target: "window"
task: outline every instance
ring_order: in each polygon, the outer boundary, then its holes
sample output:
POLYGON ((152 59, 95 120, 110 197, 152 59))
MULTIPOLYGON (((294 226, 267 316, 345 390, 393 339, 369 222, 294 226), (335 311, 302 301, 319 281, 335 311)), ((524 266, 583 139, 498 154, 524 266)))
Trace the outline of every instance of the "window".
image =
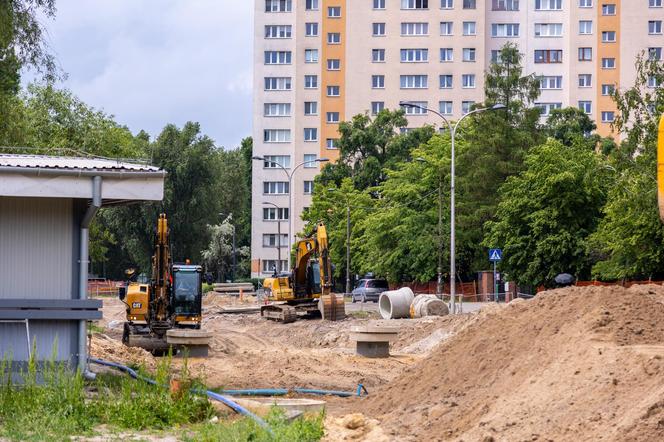
POLYGON ((649 21, 648 24, 648 30, 649 34, 661 34, 662 32, 662 21, 649 21))
POLYGON ((384 88, 385 86, 385 76, 383 75, 372 75, 372 88, 376 89, 379 88, 384 88))
POLYGON ((448 36, 453 35, 453 22, 441 22, 440 25, 440 35, 443 36, 448 36))
POLYGON ((584 8, 591 8, 593 5, 593 1, 591 0, 579 0, 579 7, 584 8))
POLYGON ((292 25, 265 25, 265 38, 268 39, 287 38, 291 38, 292 34, 292 25))
POLYGON ((277 182, 267 182, 267 181, 263 183, 264 187, 263 194, 289 194, 289 182, 285 182, 281 181, 277 182))
POLYGON ((418 88, 422 89, 428 87, 428 75, 400 75, 400 87, 403 89, 407 89, 418 88))
POLYGON ((658 82, 656 77, 652 76, 650 76, 647 81, 647 86, 650 88, 655 88, 658 86, 658 82))
POLYGON ((317 155, 315 154, 305 154, 303 158, 304 166, 302 167, 309 168, 316 168, 317 166, 317 155))
POLYGON ((463 0, 463 9, 476 9, 476 0, 463 0))
POLYGON ((314 127, 305 127, 304 130, 304 141, 318 141, 318 131, 319 130, 314 127))
POLYGON ((291 115, 291 103, 264 103, 264 117, 282 117, 291 115))
POLYGON ((272 207, 268 208, 263 208, 263 220, 288 220, 288 208, 275 208, 272 207))
POLYGON ((327 88, 327 96, 330 97, 336 97, 340 96, 340 86, 336 85, 328 85, 327 88))
POLYGON ((501 51, 499 50, 491 50, 491 62, 494 63, 501 63, 501 59, 500 55, 501 51))
POLYGON ((658 61, 662 59, 662 48, 660 47, 651 47, 649 48, 648 49, 648 55, 650 60, 653 60, 658 61))
POLYGON ((491 36, 495 38, 502 37, 519 37, 519 23, 499 23, 497 24, 491 24, 491 36))
POLYGON ((317 75, 305 75, 304 80, 305 78, 305 89, 314 89, 318 88, 317 77, 317 75))
POLYGON ((332 32, 327 34, 327 43, 330 44, 340 44, 341 42, 341 34, 339 33, 332 33, 332 32))
POLYGON ((579 34, 584 35, 592 34, 592 21, 588 20, 582 20, 580 21, 579 22, 579 34))
POLYGON ((305 36, 308 37, 313 37, 318 36, 318 23, 305 23, 305 36))
POLYGON ((428 62, 428 49, 401 49, 400 54, 401 52, 401 62, 403 63, 424 62, 428 62))
POLYGON ((581 61, 591 61, 592 59, 592 48, 588 47, 580 47, 578 50, 578 60, 581 61))
POLYGON ((428 9, 428 0, 401 0, 401 9, 428 9))
POLYGON ((385 0, 373 0, 373 9, 385 9, 385 0))
POLYGON ((662 7, 662 0, 649 0, 649 7, 653 8, 656 7, 662 7))
POLYGON ((314 10, 318 10, 319 8, 319 0, 306 0, 305 5, 305 9, 308 11, 314 10))
POLYGON ((541 76, 539 80, 540 80, 540 90, 558 89, 562 89, 562 76, 541 76))
POLYGON ((476 22, 463 22, 463 35, 468 36, 472 35, 476 35, 476 22))
POLYGON ((327 112, 326 115, 326 122, 330 124, 338 124, 340 120, 340 113, 338 112, 327 112))
POLYGON ((443 89, 449 89, 453 87, 453 75, 445 74, 447 75, 440 75, 439 78, 440 88, 443 89))
POLYGON ((281 239, 278 234, 263 234, 263 247, 282 247, 286 246, 288 238, 288 234, 281 234, 281 239))
POLYGON ((463 74, 462 77, 462 87, 465 88, 475 88, 475 74, 463 74))
POLYGON ((465 62, 474 62, 476 59, 476 49, 474 48, 463 48, 462 56, 462 60, 465 62))
POLYGON ((614 4, 603 4, 602 7, 602 15, 607 16, 616 15, 616 5, 614 4))
POLYGON ((615 117, 614 112, 612 111, 603 111, 601 114, 601 121, 604 123, 610 123, 614 121, 615 117))
POLYGON ((428 35, 429 31, 429 24, 426 22, 401 22, 401 36, 415 36, 428 35))
POLYGON ((441 48, 440 51, 440 61, 443 62, 452 62, 453 60, 453 49, 451 48, 441 48))
POLYGON ((443 9, 453 9, 453 4, 454 0, 441 0, 440 4, 440 8, 443 9))
POLYGON ((428 102, 416 101, 410 103, 416 106, 403 106, 406 115, 425 115, 429 112, 427 110, 428 106, 428 102))
POLYGON ((286 143, 291 141, 291 134, 290 130, 286 129, 264 129, 264 143, 286 143))
POLYGON ((562 63, 562 50, 535 50, 535 63, 562 63))
POLYGON ((292 12, 292 0, 265 0, 265 12, 292 12))
POLYGON ((305 49, 305 63, 317 63, 318 61, 318 50, 316 49, 305 49))
POLYGON ((385 49, 372 49, 372 62, 376 63, 380 63, 385 62, 385 49))
POLYGON ((313 181, 304 181, 304 194, 305 194, 309 195, 313 193, 314 183, 313 181))
POLYGON ((590 114, 592 111, 592 102, 590 101, 579 101, 578 104, 579 109, 586 113, 586 114, 590 114))
POLYGON ((534 32, 536 37, 562 37, 562 23, 536 23, 534 32))
POLYGON ((265 85, 265 90, 291 90, 291 77, 264 77, 265 85))
POLYGON ((592 86, 592 75, 590 74, 579 74, 578 79, 578 86, 580 87, 587 88, 592 86))
POLYGON ((601 92, 603 96, 608 96, 613 94, 615 90, 615 86, 612 84, 603 84, 601 88, 601 92))
POLYGON ((555 103, 535 103, 535 106, 540 108, 540 112, 541 116, 546 116, 550 115, 551 110, 557 109, 561 109, 562 107, 562 103, 558 102, 553 102, 555 103))
POLYGON ((453 112, 453 102, 451 101, 440 101, 439 104, 439 112, 444 115, 451 115, 453 112))
POLYGON ((340 60, 338 59, 328 59, 327 62, 327 70, 331 71, 340 70, 340 60))
POLYGON ((375 36, 385 36, 385 23, 373 23, 372 26, 372 35, 375 36))
POLYGON ((266 65, 271 64, 291 64, 291 55, 292 57, 291 51, 264 51, 264 62, 266 65))
POLYGON ((326 148, 329 149, 338 149, 338 139, 331 138, 327 138, 326 141, 326 148))
POLYGON ((275 169, 281 166, 285 168, 290 168, 290 155, 279 155, 269 156, 265 155, 264 158, 264 163, 263 167, 267 169, 275 169))
POLYGON ((328 18, 340 18, 341 16, 341 7, 339 6, 335 6, 333 7, 328 7, 328 18))
POLYGON ((535 0, 535 10, 561 10, 562 8, 562 0, 535 0))
POLYGON ((310 102, 304 102, 304 115, 307 116, 313 115, 317 115, 318 112, 317 107, 317 102, 313 101, 308 101, 310 102))
POLYGON ((602 58, 602 68, 605 69, 614 69, 615 67, 615 58, 602 58))
POLYGON ((462 112, 464 115, 470 112, 475 104, 475 101, 474 101, 468 100, 470 101, 462 101, 462 112))
POLYGON ((492 10, 497 11, 519 11, 519 0, 492 0, 492 10))
POLYGON ((384 102, 380 101, 381 102, 372 102, 371 105, 371 113, 372 115, 376 115, 385 108, 385 106, 384 102))
POLYGON ((273 273, 276 271, 276 273, 289 271, 287 263, 287 260, 281 260, 279 263, 277 260, 265 259, 261 261, 262 263, 262 273, 273 273), (279 266, 276 265, 279 264, 279 266))
POLYGON ((611 43, 616 42, 616 32, 614 31, 603 31, 602 34, 602 42, 607 43, 611 43))

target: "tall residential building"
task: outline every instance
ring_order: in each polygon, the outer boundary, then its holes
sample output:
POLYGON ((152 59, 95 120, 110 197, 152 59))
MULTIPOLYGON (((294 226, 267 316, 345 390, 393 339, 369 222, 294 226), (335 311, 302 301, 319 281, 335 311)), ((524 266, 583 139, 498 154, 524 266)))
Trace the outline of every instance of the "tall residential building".
MULTIPOLYGON (((660 59, 664 42, 661 25, 664 20, 663 0, 255 0, 254 87, 254 154, 267 160, 255 163, 252 183, 252 276, 266 276, 275 266, 286 269, 289 216, 294 218, 292 236, 302 230, 301 211, 310 205, 313 180, 320 167, 315 158, 336 159, 337 123, 360 113, 377 114, 382 108, 396 108, 402 99, 436 109, 454 121, 483 99, 484 72, 506 42, 515 42, 524 56, 525 70, 541 77, 541 94, 537 101, 544 118, 552 109, 576 105, 596 120, 599 134, 609 134, 616 109, 609 96, 615 87, 630 86, 635 80, 634 61, 641 51, 660 59), (280 266, 277 245, 282 244, 280 266)), ((409 125, 440 124, 439 117, 415 108, 408 108, 409 125)))

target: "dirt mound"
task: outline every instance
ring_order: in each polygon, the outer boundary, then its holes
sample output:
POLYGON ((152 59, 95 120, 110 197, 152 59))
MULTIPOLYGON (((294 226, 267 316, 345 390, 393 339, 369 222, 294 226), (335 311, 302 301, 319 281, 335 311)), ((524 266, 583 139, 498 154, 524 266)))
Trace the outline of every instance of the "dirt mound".
POLYGON ((357 405, 364 414, 381 418, 383 429, 400 440, 496 440, 608 440, 641 441, 664 440, 664 289, 657 286, 642 286, 629 289, 610 287, 567 288, 543 293, 532 300, 480 311, 475 321, 441 343, 428 358, 409 368, 400 376, 357 405))
POLYGON ((156 360, 152 354, 142 348, 132 347, 127 347, 120 341, 103 334, 94 334, 92 338, 90 351, 92 357, 118 363, 136 365, 151 369, 156 367, 156 360))

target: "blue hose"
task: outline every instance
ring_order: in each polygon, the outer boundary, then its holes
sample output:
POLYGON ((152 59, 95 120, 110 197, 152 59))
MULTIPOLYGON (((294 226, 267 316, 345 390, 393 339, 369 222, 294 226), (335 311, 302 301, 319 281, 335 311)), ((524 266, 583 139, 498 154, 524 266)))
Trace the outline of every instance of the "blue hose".
MULTIPOLYGON (((204 395, 210 398, 218 401, 226 405, 238 413, 251 418, 274 437, 274 434, 267 423, 262 419, 250 411, 233 401, 229 398, 209 390, 195 389, 190 390, 193 394, 204 395)), ((121 364, 94 358, 88 358, 89 362, 101 365, 112 367, 126 373, 134 379, 141 380, 152 385, 160 385, 152 379, 139 375, 135 370, 121 364)), ((166 388, 163 384, 159 386, 166 388)))
POLYGON ((318 395, 330 395, 342 397, 362 396, 363 391, 365 395, 368 394, 367 390, 362 384, 358 384, 356 392, 349 392, 330 390, 309 389, 305 388, 281 389, 249 389, 227 390, 223 390, 221 393, 233 396, 283 396, 292 392, 294 393, 318 395))

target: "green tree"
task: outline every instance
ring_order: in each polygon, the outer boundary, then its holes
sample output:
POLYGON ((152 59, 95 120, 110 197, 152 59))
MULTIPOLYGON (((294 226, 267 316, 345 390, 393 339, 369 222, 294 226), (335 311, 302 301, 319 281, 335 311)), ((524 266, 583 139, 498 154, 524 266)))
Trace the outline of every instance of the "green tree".
MULTIPOLYGON (((210 240, 209 244, 206 249, 202 251, 202 261, 209 270, 215 269, 218 276, 218 280, 223 281, 231 278, 233 271, 232 265, 233 259, 233 246, 232 242, 234 223, 230 216, 227 216, 221 224, 207 226, 209 232, 210 240)), ((249 255, 249 247, 245 246, 238 247, 236 243, 236 252, 237 262, 246 262, 249 255)), ((235 276, 237 278, 239 269, 236 269, 235 276)))
POLYGON ((596 227, 606 198, 607 172, 601 157, 581 144, 566 146, 555 140, 549 140, 544 144, 530 150, 525 159, 525 170, 515 176, 508 178, 498 191, 501 197, 495 220, 487 223, 487 236, 483 244, 486 247, 503 247, 505 259, 499 264, 516 283, 534 286, 550 284, 557 273, 568 272, 586 279, 590 274, 591 260, 587 252, 586 241, 596 227))
POLYGON ((599 139, 597 135, 591 137, 591 133, 596 130, 596 125, 592 119, 585 112, 578 108, 572 107, 568 107, 563 109, 553 109, 547 119, 546 126, 551 137, 555 138, 565 145, 570 146, 576 143, 585 142, 594 148, 599 139))

